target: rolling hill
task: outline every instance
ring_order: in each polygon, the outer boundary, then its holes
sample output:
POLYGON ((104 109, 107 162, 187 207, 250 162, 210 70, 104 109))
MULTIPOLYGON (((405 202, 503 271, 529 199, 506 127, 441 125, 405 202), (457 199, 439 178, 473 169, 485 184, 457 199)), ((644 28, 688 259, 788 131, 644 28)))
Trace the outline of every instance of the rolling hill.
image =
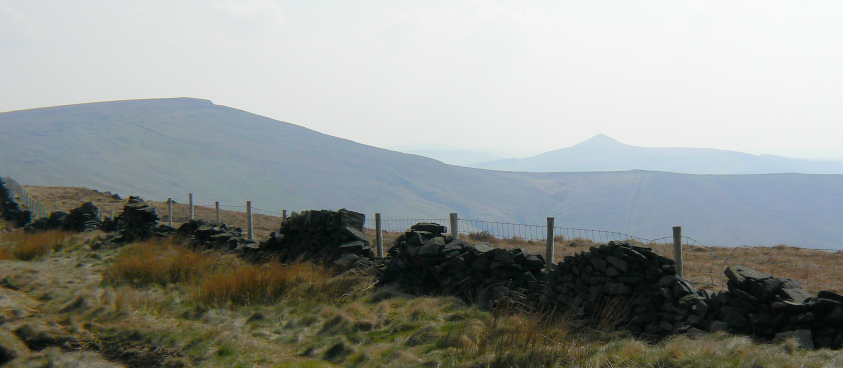
POLYGON ((459 212, 462 218, 541 225, 551 215, 559 226, 617 231, 648 238, 668 236, 672 225, 682 225, 686 234, 708 245, 772 245, 782 243, 807 247, 843 248, 843 189, 843 175, 772 174, 768 175, 694 175, 647 171, 548 173, 517 173, 451 166, 429 158, 368 146, 199 99, 178 98, 105 102, 44 108, 0 113, 0 176, 11 176, 23 184, 80 186, 161 200, 171 197, 183 203, 191 191, 199 202, 238 205, 250 199, 255 206, 273 211, 348 208, 371 215, 379 211, 387 218, 445 218, 449 212, 459 212))
POLYGON ((601 134, 574 146, 548 152, 525 158, 514 158, 495 160, 469 165, 472 167, 497 170, 529 172, 611 171, 642 170, 672 172, 694 174, 758 174, 781 173, 826 174, 843 174, 843 161, 797 159, 771 155, 755 155, 732 151, 702 148, 658 148, 640 147, 628 145, 601 134))

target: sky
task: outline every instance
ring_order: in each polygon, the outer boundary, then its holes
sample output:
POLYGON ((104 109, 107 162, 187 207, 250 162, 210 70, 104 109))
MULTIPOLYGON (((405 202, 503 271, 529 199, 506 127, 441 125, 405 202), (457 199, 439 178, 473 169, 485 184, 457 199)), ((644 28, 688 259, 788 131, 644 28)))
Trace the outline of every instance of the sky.
POLYGON ((377 147, 446 147, 486 151, 511 156, 525 156, 574 145, 600 133, 628 144, 651 147, 704 147, 783 156, 843 158, 843 1, 830 1, 412 1, 147 0, 143 1, 83 0, 0 0, 0 112, 77 103, 143 98, 196 97, 377 147))

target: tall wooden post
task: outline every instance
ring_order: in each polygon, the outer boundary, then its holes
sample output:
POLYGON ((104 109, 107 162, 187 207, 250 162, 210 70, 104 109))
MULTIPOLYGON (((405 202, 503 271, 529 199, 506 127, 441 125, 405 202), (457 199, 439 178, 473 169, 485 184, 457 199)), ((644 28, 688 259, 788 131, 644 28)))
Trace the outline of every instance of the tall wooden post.
POLYGON ((247 201, 246 207, 247 207, 248 228, 248 239, 251 240, 253 239, 253 229, 252 212, 251 201, 247 201))
POLYGON ((683 262, 681 238, 681 226, 674 226, 673 229, 674 256, 675 266, 677 275, 681 278, 684 278, 683 262))
POLYGON ((458 218, 458 213, 450 213, 450 217, 451 235, 454 239, 459 239, 458 218))
POLYGON ((173 227, 173 202, 171 198, 168 198, 168 202, 167 200, 168 206, 168 215, 169 221, 168 219, 169 227, 173 227))
POLYGON ((552 271, 552 268, 554 256, 554 246, 555 248, 554 239, 554 227, 555 217, 547 217, 547 240, 545 260, 545 267, 548 272, 552 271))
POLYGON ((194 220, 194 211, 193 194, 191 193, 189 193, 189 218, 190 220, 194 220))
POLYGON ((282 223, 286 221, 287 216, 287 212, 286 210, 282 210, 282 223))
POLYGON ((215 201, 216 217, 216 222, 219 224, 221 224, 221 217, 219 201, 215 201))
POLYGON ((376 234, 376 243, 377 257, 383 258, 383 243, 382 224, 381 213, 375 213, 376 230, 375 228, 376 234))

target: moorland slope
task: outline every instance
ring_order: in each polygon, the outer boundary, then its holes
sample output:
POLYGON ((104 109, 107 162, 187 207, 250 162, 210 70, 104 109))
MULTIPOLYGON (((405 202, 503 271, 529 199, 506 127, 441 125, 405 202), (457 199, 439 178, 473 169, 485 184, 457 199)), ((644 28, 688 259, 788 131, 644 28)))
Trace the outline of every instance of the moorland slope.
POLYGON ((795 246, 841 248, 843 213, 843 175, 772 174, 768 175, 693 175, 646 171, 553 173, 517 173, 450 166, 429 158, 386 150, 327 135, 306 128, 197 99, 179 98, 106 102, 64 106, 0 113, 0 174, 13 177, 23 184, 76 186, 109 190, 161 200, 171 197, 183 203, 191 191, 200 203, 240 204, 249 199, 259 207, 271 210, 339 209, 344 207, 368 214, 380 212, 389 218, 444 218, 450 212, 459 212, 462 218, 533 224, 540 224, 551 215, 559 226, 612 230, 649 238, 667 236, 672 225, 683 225, 687 234, 708 245, 778 244, 787 243, 795 246))

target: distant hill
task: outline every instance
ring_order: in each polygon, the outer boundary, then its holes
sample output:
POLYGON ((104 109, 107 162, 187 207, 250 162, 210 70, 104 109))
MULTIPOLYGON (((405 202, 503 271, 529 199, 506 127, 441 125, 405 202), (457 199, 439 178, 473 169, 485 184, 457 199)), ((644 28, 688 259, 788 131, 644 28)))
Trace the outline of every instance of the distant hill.
POLYGON ((827 161, 796 159, 770 155, 757 155, 723 150, 699 148, 650 148, 627 145, 601 134, 572 147, 556 150, 525 158, 494 160, 471 165, 472 167, 508 171, 536 172, 593 171, 611 171, 642 170, 697 174, 758 174, 781 173, 830 174, 843 174, 843 161, 827 161))
POLYGON ((390 149, 400 152, 418 155, 434 159, 451 165, 468 166, 474 165, 485 162, 504 159, 504 157, 498 156, 485 152, 473 150, 449 149, 424 149, 402 148, 395 147, 390 149))
POLYGON ((45 108, 0 113, 0 176, 11 176, 23 184, 80 186, 161 200, 171 197, 183 203, 192 191, 199 203, 239 205, 251 199, 255 206, 273 211, 348 208, 372 215, 379 211, 387 218, 446 218, 449 212, 458 212, 462 218, 542 225, 552 215, 559 226, 617 231, 648 238, 668 236, 672 225, 682 225, 686 234, 708 245, 778 244, 785 243, 797 246, 843 248, 843 189, 843 175, 774 174, 770 175, 692 175, 645 171, 558 173, 522 173, 485 170, 448 165, 428 158, 368 146, 199 99, 180 98, 106 102, 45 108))

